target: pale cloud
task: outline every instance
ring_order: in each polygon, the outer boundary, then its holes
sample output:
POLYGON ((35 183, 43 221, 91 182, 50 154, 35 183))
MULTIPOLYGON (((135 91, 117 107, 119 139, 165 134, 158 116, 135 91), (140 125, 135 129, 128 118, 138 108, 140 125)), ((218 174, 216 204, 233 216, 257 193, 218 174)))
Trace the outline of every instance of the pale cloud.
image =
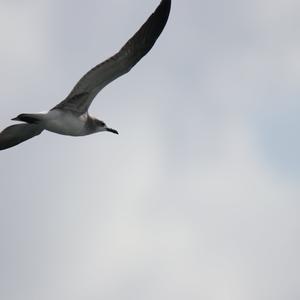
MULTIPOLYGON (((298 217, 300 190, 298 182, 300 170, 298 151, 300 76, 298 54, 300 50, 298 4, 294 1, 279 1, 225 2, 217 1, 174 1, 171 17, 164 33, 149 55, 125 77, 103 90, 93 105, 91 113, 102 118, 120 131, 120 137, 102 134, 76 139, 46 133, 9 151, 1 152, 1 219, 0 281, 1 299, 17 300, 54 299, 183 299, 278 300, 299 298, 299 224, 298 217)), ((19 113, 50 108, 60 101, 84 72, 119 48, 134 32, 158 3, 153 0, 143 3, 139 1, 91 1, 86 2, 46 1, 2 2, 0 16, 2 45, 0 59, 4 70, 0 75, 3 85, 1 92, 2 104, 0 125, 4 128, 10 118, 19 113)))

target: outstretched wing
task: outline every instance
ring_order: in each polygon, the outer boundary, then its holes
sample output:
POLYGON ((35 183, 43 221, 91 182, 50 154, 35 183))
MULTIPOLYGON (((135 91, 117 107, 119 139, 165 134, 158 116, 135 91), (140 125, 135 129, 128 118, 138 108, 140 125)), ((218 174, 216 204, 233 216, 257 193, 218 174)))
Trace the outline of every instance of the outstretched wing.
POLYGON ((29 124, 16 124, 18 125, 13 125, 8 127, 1 132, 0 135, 0 150, 3 150, 17 145, 35 136, 40 134, 43 130, 39 125, 29 124))
POLYGON ((171 4, 171 0, 162 0, 161 2, 155 11, 131 39, 122 47, 120 51, 110 58, 102 63, 96 66, 83 76, 75 86, 67 98, 55 107, 52 109, 68 109, 80 113, 86 112, 98 92, 115 79, 130 71, 133 66, 144 56, 148 53, 163 30, 167 22, 169 16, 171 4))

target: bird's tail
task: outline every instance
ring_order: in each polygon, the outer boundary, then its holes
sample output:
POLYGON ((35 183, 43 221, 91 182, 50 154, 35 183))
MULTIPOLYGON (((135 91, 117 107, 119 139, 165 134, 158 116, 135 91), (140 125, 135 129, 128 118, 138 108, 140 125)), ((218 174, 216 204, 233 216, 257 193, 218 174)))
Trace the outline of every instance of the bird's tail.
POLYGON ((3 150, 17 145, 33 137, 38 135, 44 130, 41 126, 33 124, 16 124, 18 125, 13 125, 8 127, 1 132, 0 135, 0 150, 3 150))
POLYGON ((17 116, 18 117, 11 119, 14 121, 18 121, 25 122, 31 124, 37 124, 42 120, 45 115, 44 113, 23 113, 17 116))

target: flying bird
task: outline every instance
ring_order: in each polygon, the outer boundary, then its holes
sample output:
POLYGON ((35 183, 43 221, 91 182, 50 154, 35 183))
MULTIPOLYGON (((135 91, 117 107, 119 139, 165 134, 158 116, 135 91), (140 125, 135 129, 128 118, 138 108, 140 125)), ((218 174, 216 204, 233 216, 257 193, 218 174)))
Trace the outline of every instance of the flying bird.
POLYGON ((162 0, 154 12, 142 26, 124 46, 114 55, 105 61, 97 65, 83 76, 74 87, 66 98, 47 113, 24 113, 11 120, 22 122, 22 123, 10 126, 3 130, 0 134, 0 151, 17 145, 29 139, 42 133, 42 131, 47 130, 59 134, 73 136, 83 136, 99 132, 106 131, 118 134, 117 130, 110 128, 102 121, 89 115, 88 111, 91 104, 98 93, 107 85, 117 78, 129 72, 133 66, 150 51, 166 25, 169 16, 171 5, 171 0, 162 0))

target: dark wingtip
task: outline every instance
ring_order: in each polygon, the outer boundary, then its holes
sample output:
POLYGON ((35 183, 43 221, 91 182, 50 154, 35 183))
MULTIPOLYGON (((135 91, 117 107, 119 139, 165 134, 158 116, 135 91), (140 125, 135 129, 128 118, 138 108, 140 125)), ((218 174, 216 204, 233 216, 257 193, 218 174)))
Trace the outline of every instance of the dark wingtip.
POLYGON ((142 26, 130 40, 125 44, 121 50, 128 51, 128 49, 135 53, 135 60, 134 65, 145 55, 149 52, 164 29, 169 17, 171 6, 171 0, 162 0, 156 9, 142 26))
POLYGON ((159 37, 165 26, 168 20, 170 14, 171 6, 171 0, 162 0, 159 5, 151 16, 150 16, 146 22, 141 28, 145 27, 145 31, 149 34, 153 35, 154 42, 159 37))

